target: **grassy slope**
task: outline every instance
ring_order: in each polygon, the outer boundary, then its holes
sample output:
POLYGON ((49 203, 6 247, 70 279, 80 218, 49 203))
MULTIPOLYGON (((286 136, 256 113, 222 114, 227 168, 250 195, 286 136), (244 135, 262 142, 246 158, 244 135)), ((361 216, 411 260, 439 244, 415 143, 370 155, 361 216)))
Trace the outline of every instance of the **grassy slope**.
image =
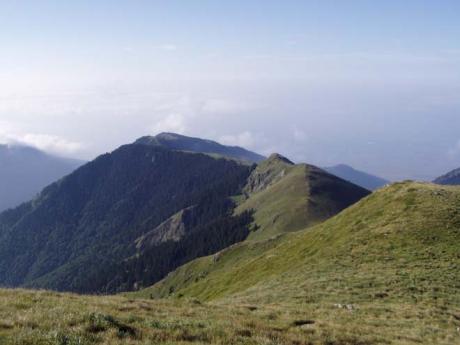
POLYGON ((238 213, 251 209, 255 210, 254 217, 254 221, 260 229, 251 233, 248 239, 253 240, 267 238, 280 233, 303 229, 308 222, 307 206, 308 198, 308 190, 305 166, 298 166, 288 167, 288 173, 281 180, 264 190, 252 195, 239 206, 236 211, 238 213))
POLYGON ((270 305, 305 312, 334 328, 353 335, 359 334, 364 339, 374 336, 374 342, 389 340, 399 343, 460 343, 458 327, 460 327, 460 188, 416 183, 398 183, 380 190, 328 221, 309 230, 285 235, 264 242, 238 244, 214 256, 199 259, 182 267, 153 287, 142 292, 140 296, 183 296, 215 301, 220 304, 247 303, 266 306, 270 305), (331 313, 339 315, 344 310, 335 304, 352 304, 354 319, 346 324, 343 319, 331 321, 331 313))
POLYGON ((297 231, 317 224, 331 217, 368 194, 368 191, 329 174, 322 170, 310 165, 304 164, 294 165, 281 156, 274 154, 268 159, 260 163, 253 172, 246 187, 248 198, 242 201, 236 210, 237 214, 249 210, 254 210, 254 226, 257 230, 251 232, 247 240, 263 240, 283 233, 297 231), (264 186, 256 190, 251 190, 255 184, 264 186))

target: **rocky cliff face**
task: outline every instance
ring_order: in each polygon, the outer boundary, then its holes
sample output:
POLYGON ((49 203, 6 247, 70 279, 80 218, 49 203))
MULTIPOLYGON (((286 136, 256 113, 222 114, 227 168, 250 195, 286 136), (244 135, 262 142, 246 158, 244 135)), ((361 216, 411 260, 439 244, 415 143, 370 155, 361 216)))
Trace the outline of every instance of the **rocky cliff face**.
POLYGON ((252 194, 263 190, 282 179, 287 173, 289 171, 294 167, 294 163, 289 160, 281 155, 274 153, 266 160, 260 163, 257 167, 252 173, 249 178, 246 186, 244 190, 245 195, 248 196, 252 194))
POLYGON ((135 241, 137 250, 141 252, 147 249, 168 241, 178 242, 188 233, 188 223, 190 218, 194 216, 194 211, 195 207, 191 206, 180 211, 152 230, 140 237, 135 241))

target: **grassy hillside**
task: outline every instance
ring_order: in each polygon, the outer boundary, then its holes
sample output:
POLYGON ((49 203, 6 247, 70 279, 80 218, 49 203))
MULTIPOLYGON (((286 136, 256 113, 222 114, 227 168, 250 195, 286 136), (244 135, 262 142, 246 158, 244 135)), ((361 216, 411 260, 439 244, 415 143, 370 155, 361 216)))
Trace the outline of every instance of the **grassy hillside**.
POLYGON ((177 294, 208 300, 234 295, 245 296, 249 299, 279 293, 276 297, 288 301, 292 297, 305 294, 305 288, 312 288, 320 294, 326 290, 343 293, 342 288, 363 280, 367 283, 363 286, 369 294, 386 291, 391 299, 411 296, 412 289, 416 284, 415 292, 421 290, 425 298, 436 280, 441 285, 460 277, 455 269, 459 263, 458 248, 460 244, 460 189, 456 187, 442 187, 428 184, 410 183, 398 183, 378 191, 331 219, 309 230, 285 235, 258 243, 245 243, 237 244, 212 256, 199 259, 179 269, 151 289, 149 293, 167 296, 170 290, 177 294), (285 286, 289 288, 289 294, 281 293, 285 286))
POLYGON ((323 324, 366 339, 374 337, 372 342, 446 344, 460 343, 460 335, 457 329, 460 325, 460 188, 408 182, 394 184, 378 191, 331 219, 309 230, 288 234, 257 243, 249 242, 238 244, 215 255, 196 260, 182 267, 151 288, 142 292, 139 296, 164 297, 187 297, 222 304, 232 303, 270 306, 303 313, 323 324), (352 321, 343 319, 343 315, 353 315, 352 321))
POLYGON ((322 170, 310 165, 304 164, 295 165, 285 158, 277 154, 273 154, 266 160, 260 163, 252 173, 244 190, 247 198, 242 201, 235 212, 239 213, 250 210, 254 210, 254 230, 247 239, 252 240, 266 239, 282 233, 296 231, 319 223, 329 218, 369 194, 367 190, 331 175, 322 170))

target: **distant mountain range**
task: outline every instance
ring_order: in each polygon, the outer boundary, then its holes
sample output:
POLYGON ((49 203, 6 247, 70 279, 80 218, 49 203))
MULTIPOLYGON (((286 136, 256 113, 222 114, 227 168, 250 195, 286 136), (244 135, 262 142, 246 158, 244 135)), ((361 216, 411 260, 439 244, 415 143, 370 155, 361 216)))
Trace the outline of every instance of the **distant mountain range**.
MULTIPOLYGON (((237 146, 226 146, 214 141, 198 138, 190 137, 173 133, 161 133, 155 136, 147 136, 140 138, 135 142, 138 143, 164 147, 169 149, 210 154, 210 155, 226 157, 248 162, 257 163, 263 161, 266 157, 256 153, 237 146)), ((389 183, 389 181, 362 171, 357 170, 345 164, 341 164, 324 168, 323 169, 332 174, 369 190, 374 190, 383 186, 389 183)))
POLYGON ((161 146, 170 149, 202 153, 233 158, 238 160, 257 163, 265 159, 265 157, 237 146, 225 146, 214 141, 191 137, 186 136, 173 133, 161 133, 155 136, 146 136, 141 138, 136 141, 137 144, 147 144, 153 146, 161 146))
POLYGON ((75 160, 62 158, 50 155, 32 147, 16 145, 0 145, 0 211, 16 206, 23 202, 28 201, 49 184, 70 173, 84 162, 75 160))
POLYGON ((453 170, 446 174, 435 179, 433 182, 437 184, 444 185, 460 185, 460 168, 453 170))
POLYGON ((384 179, 355 169, 350 166, 343 164, 327 167, 323 168, 330 173, 343 179, 353 183, 367 189, 373 191, 391 182, 384 179))

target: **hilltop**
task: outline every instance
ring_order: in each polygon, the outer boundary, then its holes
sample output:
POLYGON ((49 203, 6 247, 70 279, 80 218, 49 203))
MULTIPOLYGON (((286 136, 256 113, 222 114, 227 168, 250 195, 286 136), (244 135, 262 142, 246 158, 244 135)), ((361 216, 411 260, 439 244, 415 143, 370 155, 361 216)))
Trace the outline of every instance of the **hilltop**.
POLYGON ((279 154, 272 154, 269 158, 259 163, 257 167, 253 170, 243 191, 244 196, 236 209, 237 214, 246 211, 254 210, 254 220, 252 230, 247 240, 262 240, 282 233, 297 231, 318 224, 331 217, 369 194, 367 190, 336 177, 314 166, 306 164, 295 164, 285 157, 279 154))
POLYGON ((204 153, 212 155, 227 157, 247 162, 256 163, 265 159, 265 157, 237 146, 229 146, 223 145, 214 141, 198 138, 186 136, 174 133, 161 133, 155 136, 146 136, 139 139, 134 143, 155 146, 159 146, 174 150, 204 153))

